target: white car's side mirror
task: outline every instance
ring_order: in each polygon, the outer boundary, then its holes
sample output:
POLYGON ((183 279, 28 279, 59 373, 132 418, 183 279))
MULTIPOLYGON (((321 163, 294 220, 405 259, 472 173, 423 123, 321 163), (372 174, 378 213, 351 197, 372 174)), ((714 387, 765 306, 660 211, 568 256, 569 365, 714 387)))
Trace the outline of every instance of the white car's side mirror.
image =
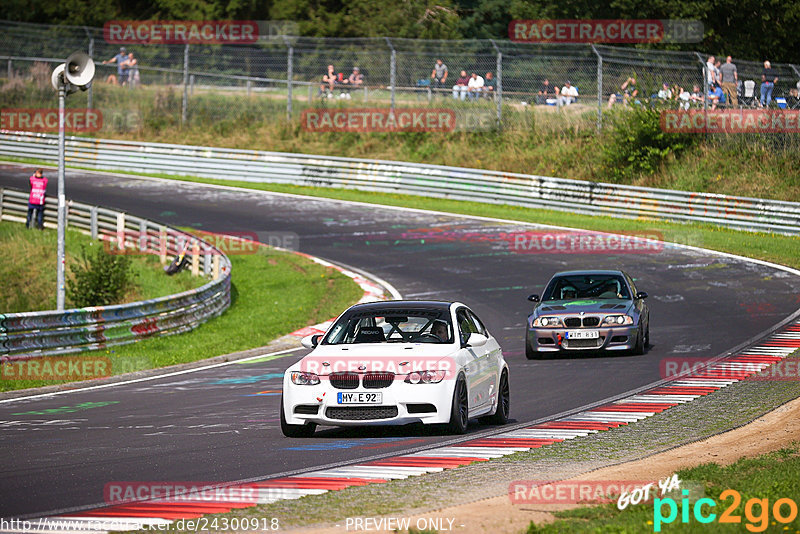
POLYGON ((319 341, 320 335, 316 334, 314 335, 310 335, 305 337, 301 339, 301 344, 304 348, 308 349, 312 349, 316 347, 319 341))
POLYGON ((488 341, 488 337, 484 335, 476 333, 471 333, 467 341, 467 346, 478 347, 485 345, 488 341))

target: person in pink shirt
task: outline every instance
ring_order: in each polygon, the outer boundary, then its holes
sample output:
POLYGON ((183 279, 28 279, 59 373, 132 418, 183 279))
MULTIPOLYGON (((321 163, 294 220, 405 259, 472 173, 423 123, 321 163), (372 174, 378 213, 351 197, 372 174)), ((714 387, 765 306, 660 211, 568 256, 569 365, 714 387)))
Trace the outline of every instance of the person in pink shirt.
POLYGON ((43 221, 46 191, 48 180, 42 173, 42 168, 36 170, 34 174, 29 178, 30 186, 30 193, 28 206, 26 226, 31 229, 35 216, 35 225, 41 230, 45 229, 43 221))

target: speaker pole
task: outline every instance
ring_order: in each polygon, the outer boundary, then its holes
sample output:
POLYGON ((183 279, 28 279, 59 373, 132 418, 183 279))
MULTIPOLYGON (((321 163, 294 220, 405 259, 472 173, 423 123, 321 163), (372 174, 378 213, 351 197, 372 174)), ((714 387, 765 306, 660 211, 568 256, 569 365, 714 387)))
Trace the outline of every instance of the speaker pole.
POLYGON ((65 83, 61 83, 58 88, 59 110, 59 132, 58 155, 58 190, 57 253, 57 311, 64 311, 65 307, 65 234, 66 218, 65 181, 65 104, 66 90, 65 83))

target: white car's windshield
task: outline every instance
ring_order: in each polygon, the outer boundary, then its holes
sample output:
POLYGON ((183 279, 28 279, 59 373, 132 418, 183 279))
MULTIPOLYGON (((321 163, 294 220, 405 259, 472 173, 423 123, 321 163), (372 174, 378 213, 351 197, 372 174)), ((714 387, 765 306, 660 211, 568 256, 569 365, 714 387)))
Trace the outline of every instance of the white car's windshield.
POLYGON ((452 327, 448 309, 374 309, 367 311, 361 311, 345 315, 337 321, 321 344, 394 343, 453 343, 452 327))

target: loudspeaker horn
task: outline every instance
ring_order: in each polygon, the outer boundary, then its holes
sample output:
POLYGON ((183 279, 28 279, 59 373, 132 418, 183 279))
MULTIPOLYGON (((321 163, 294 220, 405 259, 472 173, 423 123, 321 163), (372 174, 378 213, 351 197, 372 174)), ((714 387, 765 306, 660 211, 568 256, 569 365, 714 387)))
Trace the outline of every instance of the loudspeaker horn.
POLYGON ((64 74, 67 82, 75 86, 80 87, 88 85, 93 79, 95 72, 95 65, 91 58, 85 52, 73 52, 67 59, 65 65, 64 74))
POLYGON ((51 83, 54 89, 59 90, 60 85, 64 83, 63 78, 63 74, 65 70, 66 64, 61 64, 56 67, 51 76, 51 83))

